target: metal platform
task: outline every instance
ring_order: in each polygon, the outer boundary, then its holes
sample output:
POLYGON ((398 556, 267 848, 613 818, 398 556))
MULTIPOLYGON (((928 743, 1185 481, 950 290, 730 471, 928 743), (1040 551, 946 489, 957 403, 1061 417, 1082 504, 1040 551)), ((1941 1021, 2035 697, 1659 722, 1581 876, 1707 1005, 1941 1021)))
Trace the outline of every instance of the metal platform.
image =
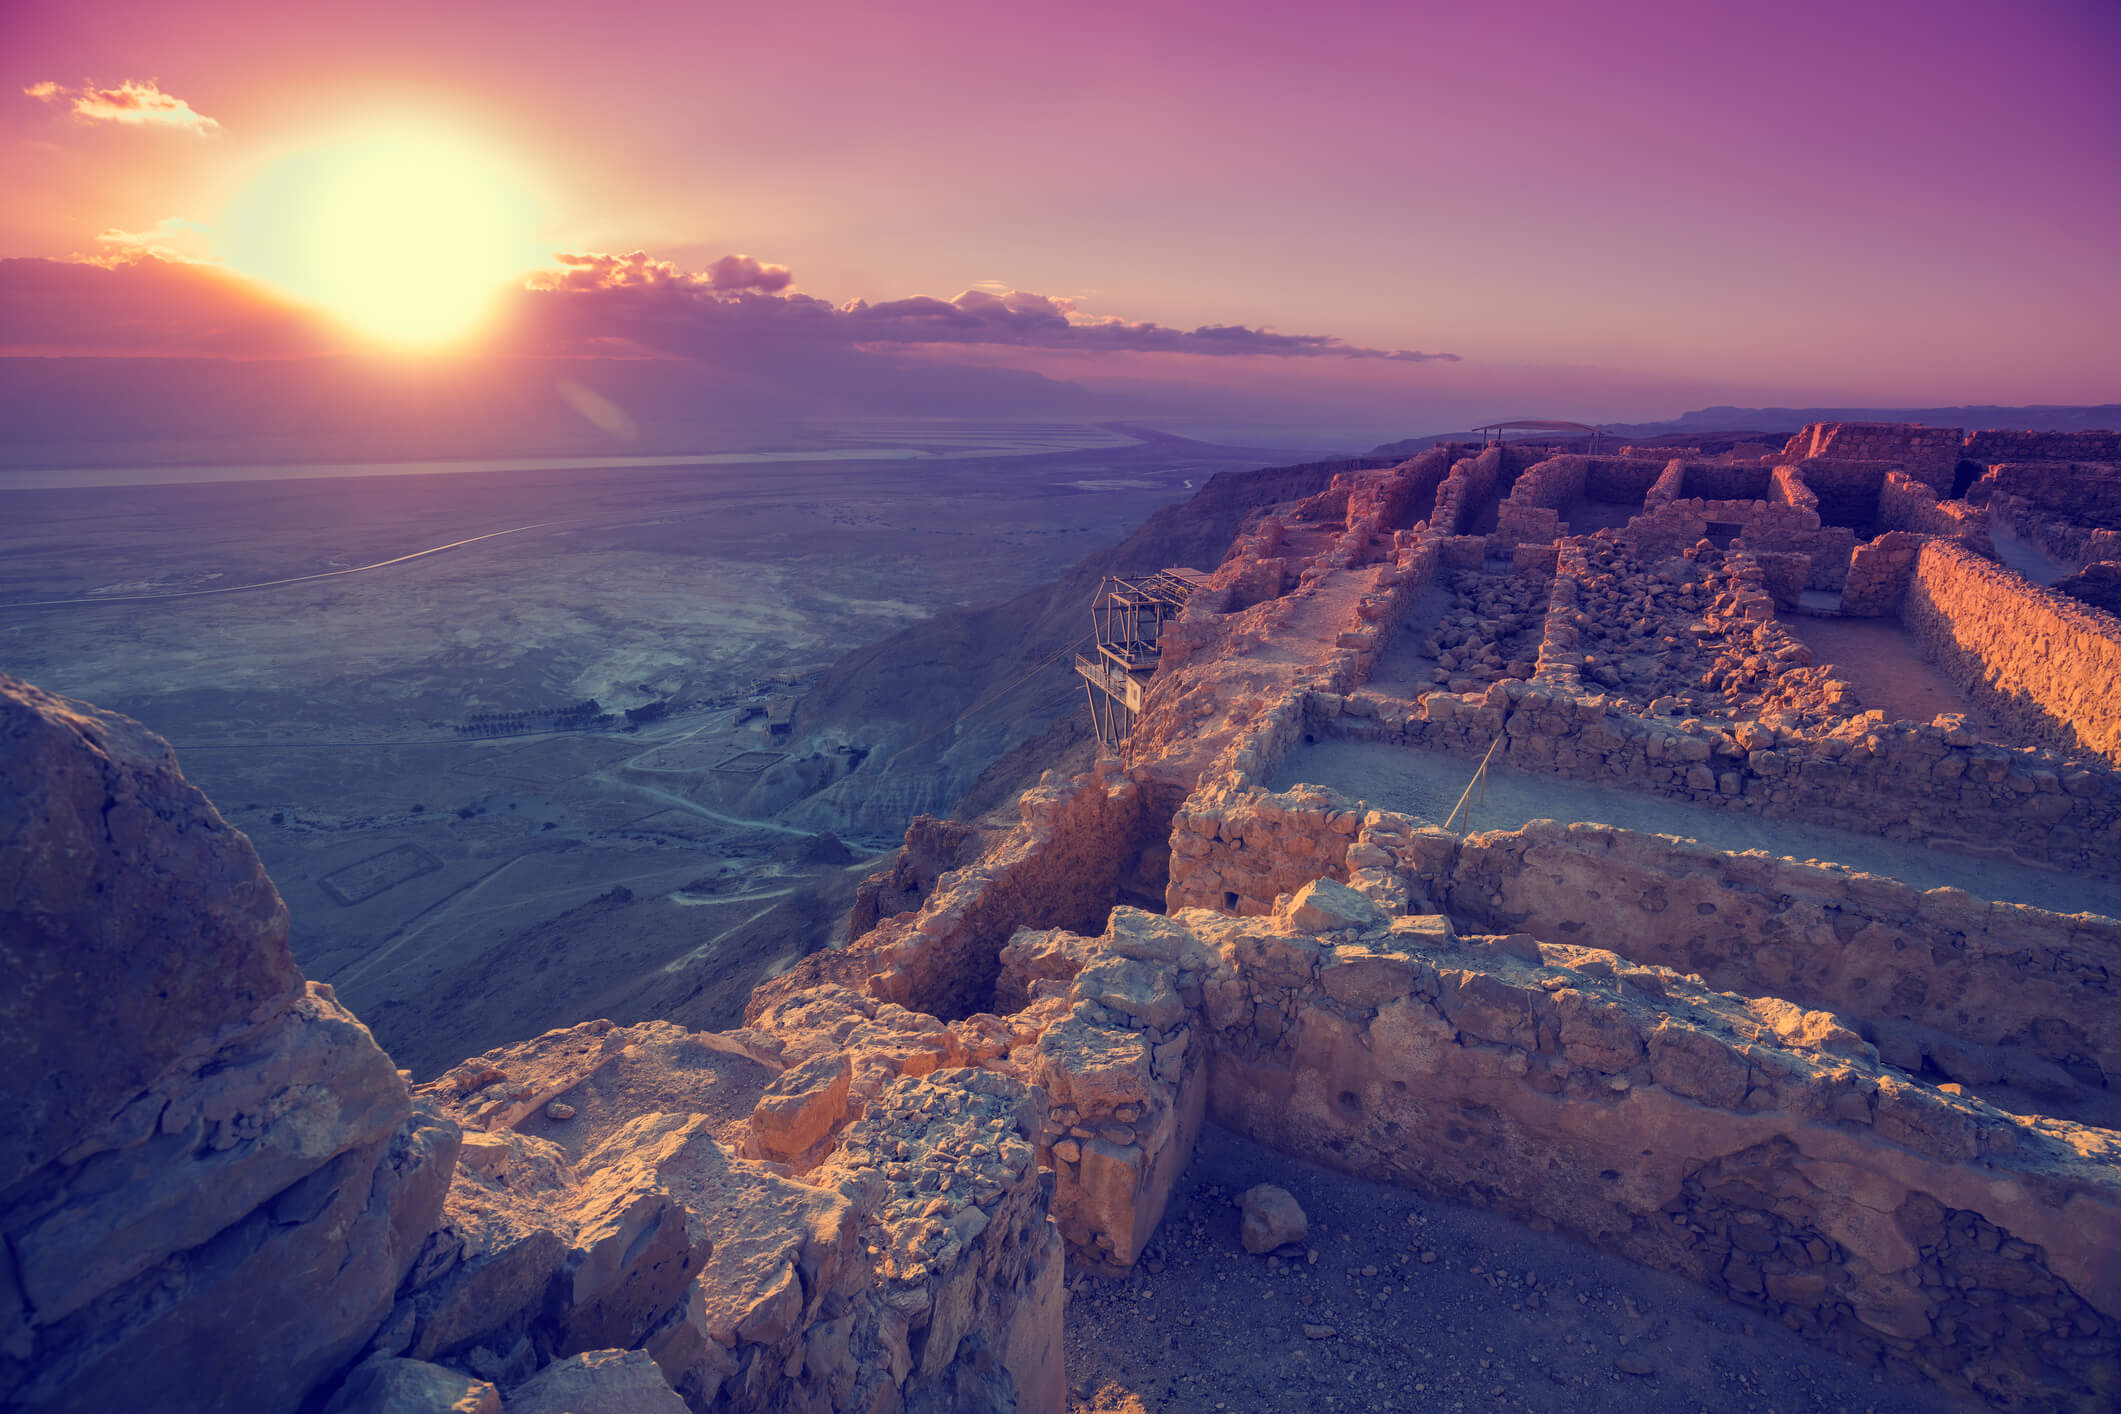
POLYGON ((1093 721, 1101 747, 1114 750, 1130 738, 1150 681, 1161 662, 1160 638, 1165 624, 1177 618, 1207 575, 1191 569, 1173 568, 1142 576, 1106 577, 1091 605, 1096 655, 1077 654, 1075 671, 1085 679, 1093 721))

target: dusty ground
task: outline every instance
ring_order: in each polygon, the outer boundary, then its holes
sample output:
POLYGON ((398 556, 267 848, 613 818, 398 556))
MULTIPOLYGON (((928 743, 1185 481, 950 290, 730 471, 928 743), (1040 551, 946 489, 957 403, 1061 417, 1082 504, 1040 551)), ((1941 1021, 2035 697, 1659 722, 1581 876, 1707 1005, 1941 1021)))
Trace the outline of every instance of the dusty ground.
MULTIPOLYGON (((1633 830, 1689 837, 1721 851, 1761 849, 1800 860, 1823 860, 1904 880, 1919 890, 1951 885, 1975 894, 2065 912, 2092 911, 2121 917, 2121 881, 2043 869, 1806 823, 1696 805, 1690 802, 1490 767, 1484 797, 1473 805, 1472 828, 1515 830, 1533 818, 1598 822, 1633 830)), ((1330 786, 1374 807, 1407 812, 1441 823, 1474 775, 1477 763, 1427 750, 1399 748, 1385 743, 1329 739, 1295 749, 1270 778, 1270 787, 1282 791, 1299 782, 1330 786)))
POLYGON ((1128 1279, 1074 1278, 1065 1327, 1072 1410, 1160 1414, 1499 1410, 1654 1414, 1736 1410, 1807 1414, 1811 1411, 1935 1411, 1952 1407, 1928 1389, 1855 1365, 1688 1283, 1488 1213, 1336 1173, 1273 1153, 1211 1125, 1143 1262, 1128 1279), (1246 1254, 1239 1242, 1234 1195, 1259 1182, 1277 1183, 1295 1195, 1312 1224, 1303 1249, 1288 1260, 1246 1254))
MULTIPOLYGON (((677 1016, 696 1026, 730 1025, 751 984, 824 936, 884 833, 852 840, 852 861, 775 857, 812 833, 732 807, 755 778, 714 769, 738 753, 779 751, 763 716, 844 652, 949 606, 990 603, 1047 580, 1225 467, 1259 465, 1259 453, 1178 443, 1137 444, 1107 431, 993 427, 925 430, 931 442, 889 459, 278 478, 0 491, 0 670, 138 718, 171 740, 186 772, 255 843, 293 912, 295 952, 309 975, 332 983, 403 1063, 423 1076, 477 1051, 587 1016, 677 1016), (457 730, 474 713, 560 709, 593 697, 608 712, 662 702, 668 715, 636 727, 481 738, 457 730)), ((830 753, 786 764, 821 779, 845 769, 830 753)))
POLYGON ((1939 714, 1964 713, 1970 728, 2004 744, 2023 745, 1975 708, 1965 691, 1923 654, 1918 644, 1896 619, 1863 619, 1790 615, 1779 621, 1813 651, 1815 663, 1832 665, 1836 676, 1850 683, 1864 709, 1882 710, 1888 719, 1927 723, 1939 714))

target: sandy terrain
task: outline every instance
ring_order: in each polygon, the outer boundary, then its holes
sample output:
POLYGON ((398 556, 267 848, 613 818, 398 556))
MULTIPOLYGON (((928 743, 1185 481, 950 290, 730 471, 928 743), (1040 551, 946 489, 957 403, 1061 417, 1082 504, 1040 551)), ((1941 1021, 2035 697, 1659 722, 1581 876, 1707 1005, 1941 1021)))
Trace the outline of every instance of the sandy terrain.
MULTIPOLYGON (((470 1053, 592 1014, 728 1025, 753 981, 823 938, 885 831, 833 859, 773 855, 810 832, 728 809, 755 777, 717 763, 756 767, 781 752, 766 717, 842 653, 949 606, 992 603, 1052 577, 1223 468, 1260 465, 1261 454, 1081 429, 899 425, 859 430, 884 459, 577 467, 266 479, 0 492, 0 669, 138 718, 171 740, 187 773, 256 844, 295 915, 295 950, 309 976, 332 982, 403 1063, 426 1075, 470 1053), (663 716, 636 726, 484 737, 460 730, 475 714, 563 710, 591 698, 608 714, 662 703, 663 716), (472 1030, 443 1024, 450 1014, 480 1017, 472 1030)), ((841 766, 798 762, 827 779, 841 766)))
POLYGON ((1603 1414, 1687 1414, 1708 1409, 1779 1411, 1929 1411, 1953 1407, 1934 1391, 1853 1364, 1687 1282, 1489 1213, 1342 1174, 1272 1152, 1210 1125, 1143 1261, 1126 1279, 1074 1278, 1067 1321, 1067 1360, 1074 1414, 1280 1414, 1284 1411, 1599 1411, 1603 1414), (1285 1187, 1304 1208, 1311 1230, 1288 1258, 1248 1255, 1240 1244, 1234 1196, 1263 1181, 1285 1187))

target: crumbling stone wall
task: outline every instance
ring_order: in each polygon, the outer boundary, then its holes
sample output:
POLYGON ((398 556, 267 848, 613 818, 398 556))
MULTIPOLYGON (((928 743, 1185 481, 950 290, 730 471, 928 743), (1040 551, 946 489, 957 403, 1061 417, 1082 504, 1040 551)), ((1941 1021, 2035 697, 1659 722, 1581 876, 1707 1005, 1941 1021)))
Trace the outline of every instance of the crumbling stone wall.
POLYGON ((2070 433, 1993 429, 1974 432, 1966 437, 1963 446, 1963 457, 1988 466, 2004 462, 2062 461, 2121 462, 2121 432, 2097 431, 2070 433))
POLYGON ((1985 710, 2002 717, 2029 738, 2092 750, 2114 764, 2121 760, 2121 618, 2041 588, 1951 542, 1931 540, 1919 550, 1901 617, 1934 660, 1963 684, 1985 710))
POLYGON ((1755 720, 1722 726, 1700 721, 1670 723, 1612 710, 1609 704, 1533 684, 1503 683, 1476 697, 1431 692, 1417 702, 1321 694, 1313 699, 1314 730, 1435 749, 1477 761, 1499 734, 1505 739, 1499 759, 1521 769, 1603 784, 1625 780, 1629 787, 1705 805, 1811 819, 1899 839, 1930 838, 1988 849, 2001 847, 2056 868, 2121 868, 2121 774, 2103 760, 1989 746, 1949 718, 1929 724, 1887 723, 1874 711, 1821 730, 1794 730, 1755 720))
POLYGON ((1570 454, 1549 458, 1524 470, 1499 508, 1496 538, 1500 544, 1547 543, 1564 534, 1569 513, 1586 499, 1609 503, 1640 505, 1667 465, 1663 460, 1570 454))
POLYGON ((859 937, 883 918, 919 909, 942 874, 969 863, 977 855, 978 837, 974 827, 921 813, 908 824, 902 847, 895 853, 890 866, 868 877, 858 887, 847 925, 847 941, 859 937))
POLYGON ((1876 510, 1876 523, 1882 531, 1900 530, 1945 537, 1979 534, 1981 522, 1980 513, 1963 501, 1939 501, 1933 487, 1917 481, 1896 468, 1887 472, 1881 485, 1876 510))
POLYGON ((1948 490, 1966 442, 1962 429, 1933 428, 1915 424, 1861 423, 1821 423, 1811 424, 1790 439, 1783 450, 1784 457, 1805 460, 1828 458, 1838 461, 1892 462, 1944 493, 1948 490))
MULTIPOLYGON (((1599 825, 1544 822, 1464 838, 1400 820, 1405 843, 1389 849, 1394 865, 1404 865, 1411 894, 1437 899, 1461 926, 1537 936, 1608 949, 1632 960, 1699 974, 1718 990, 1780 997, 1849 1016, 1896 1064, 1976 1085, 2016 1074, 2023 1089, 2066 1100, 2078 1085, 2121 1088, 2121 921, 1987 901, 1954 889, 1916 890, 1896 880, 1762 855, 1732 855, 1687 842, 1599 825)), ((1390 817, 1376 812, 1361 836, 1368 843, 1390 817)))
MULTIPOLYGON (((1159 793, 1126 778, 1085 776, 1069 782, 1050 782, 1022 795, 1022 824, 1007 840, 958 874, 957 887, 939 892, 920 913, 884 920, 869 936, 860 955, 872 994, 919 1012, 950 1019, 990 1008, 1002 945, 1020 928, 1060 927, 1097 933, 1124 879, 1137 871, 1144 851, 1165 851, 1172 800, 1158 807, 1159 793)), ((803 984, 804 977, 755 993, 752 1009, 803 984)))
POLYGON ((2007 495, 2048 513, 2071 521, 2121 529, 2121 463, 2071 461, 2007 463, 1994 465, 1969 489, 1968 498, 1978 502, 2007 495))
POLYGON ((1471 530, 1473 520, 1501 477, 1505 475, 1508 449, 1492 445, 1473 457, 1457 461, 1439 488, 1430 524, 1447 535, 1463 534, 1471 530))
POLYGON ((1306 937, 1236 921, 1198 924, 1224 961, 1204 982, 1212 1061, 1209 1104, 1218 1120, 1290 1153, 1544 1222, 1694 1280, 1842 1349, 1911 1362, 1936 1377, 2011 1404, 2038 1390, 2064 1407, 2098 1409, 2110 1393, 2111 1321, 2121 1294, 2121 1193, 2108 1166, 2121 1141, 2108 1132, 2048 1121, 2035 1126, 1882 1070, 1864 1041, 1828 1013, 1719 995, 1667 969, 1636 967, 1606 952, 1538 944, 1526 936, 1441 942, 1397 923, 1306 937))
POLYGON ((1853 549, 1842 589, 1840 612, 1849 617, 1877 617, 1898 613, 1913 575, 1916 558, 1927 537, 1905 530, 1890 530, 1853 549))
POLYGON ((1686 1276, 1828 1343, 2015 1406, 2035 1395, 2057 1409, 2104 1409, 2117 1347, 2112 1323, 2121 1306, 2121 1137, 2055 1120, 2028 1122, 1898 1075, 1840 1018, 1775 999, 1730 997, 1669 969, 1639 966, 1604 950, 1539 943, 1528 935, 1457 938, 1434 917, 1401 916, 1342 886, 1301 889, 1272 919, 1236 919, 1194 910, 1155 922, 1147 941, 1115 913, 1112 958, 1085 966, 1071 995, 1087 1030, 1125 1037, 1122 1018, 1152 1014, 1206 1055, 1208 1109, 1221 1122, 1288 1153, 1561 1227, 1595 1244, 1686 1276))

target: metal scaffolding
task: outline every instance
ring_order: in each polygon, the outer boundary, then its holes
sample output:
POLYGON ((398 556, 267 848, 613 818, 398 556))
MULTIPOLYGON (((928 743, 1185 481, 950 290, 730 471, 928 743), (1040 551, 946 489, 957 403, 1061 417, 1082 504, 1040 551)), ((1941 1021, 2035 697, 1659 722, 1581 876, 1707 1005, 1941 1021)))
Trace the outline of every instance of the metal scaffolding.
POLYGON ((1076 670, 1085 680, 1091 714, 1101 748, 1116 749, 1131 735, 1140 712, 1146 687, 1160 662, 1160 639, 1164 625, 1177 617, 1205 575, 1191 569, 1175 568, 1140 577, 1107 576, 1091 604, 1096 655, 1076 654, 1076 670))

